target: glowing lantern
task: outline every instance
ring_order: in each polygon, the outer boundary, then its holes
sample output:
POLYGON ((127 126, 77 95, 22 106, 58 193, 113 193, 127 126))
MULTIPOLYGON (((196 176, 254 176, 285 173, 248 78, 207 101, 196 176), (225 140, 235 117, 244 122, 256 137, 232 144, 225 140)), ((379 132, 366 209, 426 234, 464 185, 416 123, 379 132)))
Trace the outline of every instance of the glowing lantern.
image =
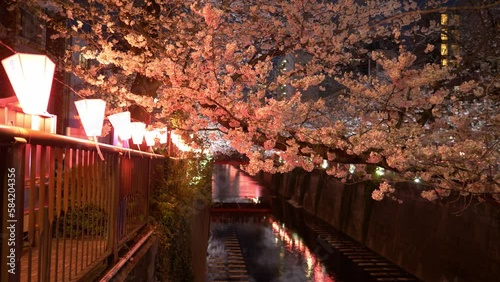
POLYGON ((17 53, 3 60, 2 63, 5 69, 14 90, 24 113, 29 114, 42 114, 46 112, 55 68, 55 64, 46 56, 42 55, 17 53))
POLYGON ((146 141, 147 146, 154 146, 155 144, 155 140, 157 133, 157 132, 153 130, 151 131, 146 131, 144 136, 146 141))
POLYGON ((102 133, 102 129, 104 117, 106 102, 101 99, 84 99, 86 100, 74 101, 83 126, 86 133, 88 137, 93 137, 95 142, 96 148, 101 159, 101 160, 105 160, 103 156, 98 145, 97 136, 100 136, 102 133))
POLYGON ((106 102, 100 99, 84 99, 86 100, 75 101, 75 105, 76 107, 87 136, 100 136, 102 133, 102 129, 104 117, 106 102))
POLYGON ((191 148, 190 146, 185 143, 181 136, 178 135, 173 132, 171 132, 171 139, 172 143, 176 145, 176 146, 180 151, 187 152, 191 151, 194 152, 200 152, 200 150, 198 149, 191 148))
POLYGON ((130 126, 131 122, 131 117, 130 112, 126 111, 108 116, 108 118, 115 130, 117 134, 121 140, 127 140, 131 138, 130 126))
POLYGON ((145 123, 139 122, 131 122, 130 127, 132 138, 133 143, 138 145, 142 144, 143 139, 145 131, 145 123))
POLYGON ((161 133, 160 134, 160 131, 158 135, 160 144, 164 144, 167 143, 167 132, 165 129, 165 132, 161 133))

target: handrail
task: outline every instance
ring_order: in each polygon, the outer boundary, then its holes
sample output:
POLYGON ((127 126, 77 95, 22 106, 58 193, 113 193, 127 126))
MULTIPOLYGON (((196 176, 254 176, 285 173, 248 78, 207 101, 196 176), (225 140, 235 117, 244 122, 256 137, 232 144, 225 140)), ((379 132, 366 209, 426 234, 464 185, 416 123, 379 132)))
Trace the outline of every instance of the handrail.
POLYGON ((149 231, 146 235, 129 250, 112 269, 111 269, 101 278, 100 282, 106 282, 111 281, 114 277, 123 267, 133 256, 144 244, 149 238, 153 233, 153 231, 149 231))
POLYGON ((9 230, 10 241, 2 240, 0 244, 0 281, 80 281, 98 265, 105 263, 109 266, 119 261, 118 253, 128 239, 133 238, 148 221, 150 193, 162 173, 155 170, 163 164, 165 156, 103 144, 99 144, 105 157, 104 162, 98 155, 95 142, 76 138, 11 126, 0 125, 0 174, 5 180, 0 184, 1 214, 0 230, 9 230))
MULTIPOLYGON (((44 132, 12 126, 0 125, 0 143, 11 143, 15 141, 14 137, 23 138, 27 141, 27 144, 33 143, 44 146, 65 147, 71 146, 72 148, 90 150, 96 150, 95 145, 96 143, 89 140, 44 132)), ((118 147, 102 143, 99 143, 99 147, 102 152, 111 153, 123 153, 131 156, 146 157, 163 157, 163 155, 154 154, 147 152, 140 151, 127 148, 118 147)))

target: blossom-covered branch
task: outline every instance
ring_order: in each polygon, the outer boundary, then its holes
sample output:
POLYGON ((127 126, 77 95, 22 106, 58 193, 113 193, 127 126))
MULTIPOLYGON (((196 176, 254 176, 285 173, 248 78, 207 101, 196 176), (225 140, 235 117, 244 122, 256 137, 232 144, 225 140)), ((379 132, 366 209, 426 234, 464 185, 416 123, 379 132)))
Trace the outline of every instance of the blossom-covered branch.
POLYGON ((247 170, 253 174, 261 170, 277 173, 301 167, 309 171, 327 162, 329 174, 347 181, 355 176, 368 178, 377 166, 392 172, 383 176, 385 181, 373 196, 377 199, 394 192, 390 183, 394 181, 418 181, 432 188, 421 195, 429 199, 444 197, 454 190, 464 194, 497 196, 500 191, 499 155, 500 109, 498 66, 499 49, 486 46, 498 46, 497 26, 499 10, 497 1, 484 0, 474 6, 453 6, 445 1, 386 0, 382 1, 263 1, 259 0, 239 1, 128 1, 114 0, 84 2, 48 1, 42 8, 37 0, 27 4, 65 37, 79 38, 66 59, 67 67, 85 83, 78 88, 84 96, 100 93, 117 108, 136 103, 151 113, 159 124, 165 123, 194 132, 205 132, 204 128, 218 129, 218 134, 208 134, 214 144, 227 144, 250 159, 247 170), (72 64, 68 56, 79 51, 94 64, 87 68, 72 64), (154 85, 147 94, 135 92, 132 86, 140 79, 154 85), (470 28, 478 20, 483 25, 479 32, 470 28))

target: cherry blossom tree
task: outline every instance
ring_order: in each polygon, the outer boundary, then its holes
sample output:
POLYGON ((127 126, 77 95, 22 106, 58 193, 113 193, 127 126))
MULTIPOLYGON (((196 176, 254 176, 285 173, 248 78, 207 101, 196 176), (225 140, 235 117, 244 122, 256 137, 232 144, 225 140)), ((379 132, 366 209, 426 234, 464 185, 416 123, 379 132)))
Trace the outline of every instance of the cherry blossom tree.
POLYGON ((122 0, 84 1, 33 1, 27 5, 59 32, 50 38, 78 38, 86 44, 71 45, 60 64, 86 82, 88 87, 78 90, 82 96, 100 95, 118 111, 135 103, 151 113, 157 127, 169 126, 191 133, 198 133, 220 144, 227 144, 251 160, 245 169, 252 174, 261 171, 283 173, 298 167, 310 171, 324 163, 328 165, 327 173, 346 182, 369 178, 376 167, 385 169, 384 181, 372 196, 378 201, 395 190, 390 184, 396 181, 418 181, 429 188, 421 195, 430 200, 448 196, 452 192, 498 200, 500 191, 499 156, 499 115, 498 37, 499 9, 496 1, 475 1, 453 5, 440 1, 416 1, 394 0, 364 1, 347 0, 329 1, 316 0, 270 1, 255 0, 185 1, 122 0), (88 67, 72 64, 69 58, 75 51, 96 62, 88 67), (132 86, 142 83, 147 86, 141 94, 132 90, 132 86))

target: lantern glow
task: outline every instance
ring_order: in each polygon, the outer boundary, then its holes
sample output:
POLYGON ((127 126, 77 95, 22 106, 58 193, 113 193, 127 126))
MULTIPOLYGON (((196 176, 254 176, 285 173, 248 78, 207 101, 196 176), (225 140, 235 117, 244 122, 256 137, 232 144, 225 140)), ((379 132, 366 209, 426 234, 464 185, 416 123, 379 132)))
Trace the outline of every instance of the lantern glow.
POLYGON ((173 132, 171 132, 171 137, 172 143, 176 145, 176 146, 180 151, 187 152, 200 152, 200 150, 199 149, 195 149, 191 147, 185 143, 181 136, 173 132))
POLYGON ((102 133, 102 129, 104 117, 106 102, 101 99, 84 99, 86 100, 75 101, 75 105, 76 107, 87 136, 100 136, 102 133))
POLYGON ((17 53, 1 61, 6 72, 22 108, 24 113, 29 114, 42 114, 46 112, 51 89, 55 65, 47 56, 43 55, 17 53))
POLYGON ((146 131, 144 135, 144 137, 146 141, 147 146, 154 146, 155 144, 155 140, 157 133, 155 130, 150 130, 152 131, 146 131))
POLYGON ((130 127, 131 132, 132 136, 132 142, 137 145, 143 144, 142 143, 145 131, 145 123, 141 122, 131 122, 130 127))
POLYGON ((165 132, 162 133, 158 132, 159 142, 161 144, 166 144, 167 142, 167 132, 165 128, 165 132))
POLYGON ((129 111, 126 111, 108 116, 108 118, 120 139, 123 140, 127 140, 131 138, 131 132, 130 128, 131 120, 131 116, 129 111))

